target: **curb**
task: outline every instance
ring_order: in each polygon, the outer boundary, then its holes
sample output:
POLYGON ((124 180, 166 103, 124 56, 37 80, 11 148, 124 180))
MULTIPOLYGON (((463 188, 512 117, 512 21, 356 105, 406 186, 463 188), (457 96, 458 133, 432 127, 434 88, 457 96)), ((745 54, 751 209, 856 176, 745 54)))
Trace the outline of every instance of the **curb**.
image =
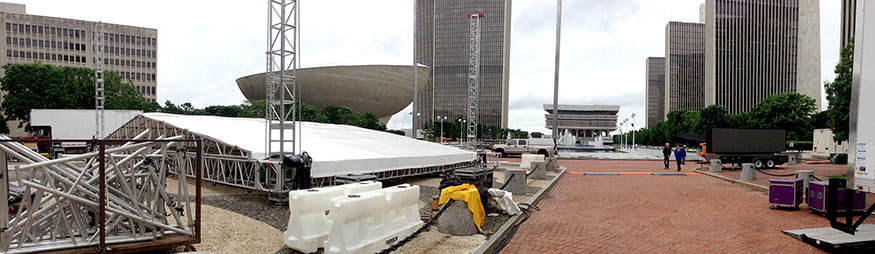
MULTIPOLYGON (((509 229, 518 223, 522 218, 523 213, 521 213, 511 217, 494 233, 490 236, 488 240, 475 249, 473 253, 478 254, 492 253, 495 247, 499 244, 499 240, 507 236, 509 229)), ((560 173, 542 188, 533 196, 528 201, 529 204, 536 205, 545 195, 548 192, 552 189, 556 181, 566 175, 567 168, 561 168, 560 173)))
POLYGON ((768 193, 769 189, 767 187, 753 183, 739 180, 708 172, 696 170, 695 169, 692 171, 720 179, 732 183, 740 184, 741 185, 752 189, 755 190, 763 192, 768 193))

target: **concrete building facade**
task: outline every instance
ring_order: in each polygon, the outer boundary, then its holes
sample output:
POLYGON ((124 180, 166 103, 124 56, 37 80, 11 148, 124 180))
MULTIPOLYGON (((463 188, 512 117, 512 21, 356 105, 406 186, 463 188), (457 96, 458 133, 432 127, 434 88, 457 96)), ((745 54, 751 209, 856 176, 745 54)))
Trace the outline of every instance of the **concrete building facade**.
POLYGON ((705 107, 705 52, 704 23, 669 22, 665 29, 665 79, 664 84, 665 93, 663 119, 667 113, 673 110, 698 110, 705 107))
MULTIPOLYGON (((558 132, 560 136, 564 136, 567 131, 577 138, 577 142, 585 144, 586 142, 593 141, 598 137, 606 137, 611 132, 617 130, 617 115, 621 106, 613 105, 574 105, 558 104, 558 132)), ((545 116, 545 127, 552 130, 553 126, 553 104, 544 104, 543 108, 547 113, 545 116)))
POLYGON ((646 127, 649 128, 655 126, 658 122, 662 121, 666 113, 665 108, 665 57, 648 57, 646 60, 646 86, 645 91, 646 105, 646 127))
MULTIPOLYGON (((30 63, 37 61, 47 64, 76 67, 94 68, 93 27, 96 22, 27 14, 23 4, 0 3, 0 27, 0 31, 5 37, 5 43, 0 43, 0 52, 5 52, 4 57, 0 57, 0 65, 30 63)), ((149 101, 155 101, 157 97, 157 29, 104 23, 105 38, 104 43, 104 69, 121 74, 123 81, 130 80, 139 92, 149 101)), ((0 75, 5 75, 1 69, 0 75)))
POLYGON ((851 39, 853 38, 855 33, 856 13, 857 0, 842 0, 841 11, 840 44, 840 52, 848 44, 852 43, 851 39))
POLYGON ((484 13, 485 17, 481 18, 481 55, 479 84, 478 119, 481 124, 507 127, 509 85, 511 9, 511 0, 415 0, 416 25, 415 32, 416 62, 432 68, 425 89, 418 95, 415 116, 419 113, 416 129, 420 129, 423 123, 435 121, 436 116, 447 116, 451 119, 465 116, 468 83, 470 30, 469 20, 466 15, 472 13, 484 13))
POLYGON ((821 103, 820 55, 819 0, 758 1, 754 0, 706 0, 705 44, 706 60, 705 105, 723 105, 732 114, 748 111, 759 102, 771 95, 788 92, 794 92, 806 95, 816 100, 818 110, 821 103))

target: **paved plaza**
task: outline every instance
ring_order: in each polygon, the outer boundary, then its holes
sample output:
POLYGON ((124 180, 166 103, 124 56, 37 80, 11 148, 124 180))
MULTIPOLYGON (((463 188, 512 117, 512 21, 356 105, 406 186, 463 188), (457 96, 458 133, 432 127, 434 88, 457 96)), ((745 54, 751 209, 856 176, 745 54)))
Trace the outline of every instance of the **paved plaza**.
MULTIPOLYGON (((782 230, 830 226, 826 218, 810 213, 805 204, 798 210, 769 210, 768 194, 705 175, 675 176, 636 175, 581 175, 573 173, 588 172, 665 172, 660 161, 576 160, 561 160, 560 165, 567 167, 569 173, 560 179, 546 198, 539 203, 541 210, 533 213, 531 218, 523 224, 503 253, 822 253, 822 251, 783 234, 782 230)), ((688 163, 682 172, 689 173, 698 166, 688 163)), ((875 223, 871 217, 866 223, 875 223)), ((808 164, 805 169, 816 167, 808 164)))

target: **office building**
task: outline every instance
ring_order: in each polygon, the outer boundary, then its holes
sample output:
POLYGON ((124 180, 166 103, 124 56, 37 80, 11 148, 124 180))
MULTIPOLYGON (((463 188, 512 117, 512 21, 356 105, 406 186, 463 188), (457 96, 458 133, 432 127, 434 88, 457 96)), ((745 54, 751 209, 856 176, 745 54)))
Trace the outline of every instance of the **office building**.
POLYGON ((646 102, 645 106, 646 118, 646 127, 650 128, 654 126, 659 122, 662 121, 666 113, 665 108, 665 57, 648 57, 646 60, 646 87, 645 92, 646 102))
POLYGON ((666 25, 665 32, 665 104, 665 114, 673 110, 698 110, 705 107, 705 60, 704 37, 704 24, 698 23, 670 22, 666 25))
MULTIPOLYGON (((23 4, 0 3, 0 21, 2 32, 5 36, 5 43, 0 43, 0 52, 5 52, 5 57, 0 57, 0 65, 30 63, 37 61, 47 64, 62 66, 93 68, 94 64, 93 29, 97 22, 27 14, 23 4)), ((124 81, 130 80, 139 92, 149 101, 155 101, 157 93, 157 30, 155 29, 104 23, 104 70, 120 73, 124 81)), ((3 70, 0 70, 0 75, 4 75, 3 70)))
POLYGON ((706 60, 705 105, 723 105, 732 114, 748 111, 759 102, 771 95, 789 92, 794 92, 809 96, 817 101, 816 108, 820 108, 821 100, 820 57, 819 0, 758 1, 754 0, 706 0, 705 44, 706 60))
POLYGON ((511 11, 511 0, 415 0, 416 29, 415 34, 416 60, 419 64, 430 66, 432 71, 425 88, 420 90, 416 103, 414 117, 418 116, 416 129, 420 129, 423 123, 434 122, 436 116, 447 116, 450 120, 465 116, 468 93, 468 81, 470 38, 470 21, 466 15, 472 13, 482 13, 486 15, 481 18, 481 35, 478 116, 479 124, 507 127, 508 107, 511 11))
POLYGON ((855 33, 856 13, 857 0, 842 0, 841 11, 840 44, 840 50, 844 48, 847 44, 852 43, 851 39, 853 38, 855 33))
MULTIPOLYGON (((557 127, 560 137, 569 133, 576 138, 576 143, 586 144, 589 142, 595 141, 600 137, 607 137, 610 132, 617 130, 617 122, 620 106, 616 105, 571 105, 559 104, 557 106, 558 116, 557 127)), ((545 128, 553 130, 553 104, 544 104, 543 109, 547 112, 545 115, 545 128)))

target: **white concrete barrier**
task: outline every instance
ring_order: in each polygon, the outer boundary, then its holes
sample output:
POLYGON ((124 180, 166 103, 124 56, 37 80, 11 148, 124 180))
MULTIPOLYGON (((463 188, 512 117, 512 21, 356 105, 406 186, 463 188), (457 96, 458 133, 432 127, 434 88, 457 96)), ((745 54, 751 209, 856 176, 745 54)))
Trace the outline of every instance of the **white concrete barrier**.
POLYGON ((315 189, 289 191, 289 198, 290 218, 288 224, 287 229, 284 233, 284 242, 288 247, 301 252, 307 253, 316 252, 318 248, 323 247, 326 239, 331 228, 331 223, 328 219, 328 215, 332 206, 331 198, 333 198, 375 190, 380 190, 382 186, 382 182, 372 181, 361 182, 315 189))
POLYGON ((536 154, 522 154, 521 156, 521 160, 520 167, 524 169, 530 169, 530 163, 533 162, 545 162, 544 155, 536 154))
POLYGON ((329 220, 332 221, 331 229, 325 244, 324 253, 377 253, 408 236, 418 229, 423 224, 419 217, 419 187, 406 184, 397 186, 333 198, 333 206, 328 216, 329 220))

